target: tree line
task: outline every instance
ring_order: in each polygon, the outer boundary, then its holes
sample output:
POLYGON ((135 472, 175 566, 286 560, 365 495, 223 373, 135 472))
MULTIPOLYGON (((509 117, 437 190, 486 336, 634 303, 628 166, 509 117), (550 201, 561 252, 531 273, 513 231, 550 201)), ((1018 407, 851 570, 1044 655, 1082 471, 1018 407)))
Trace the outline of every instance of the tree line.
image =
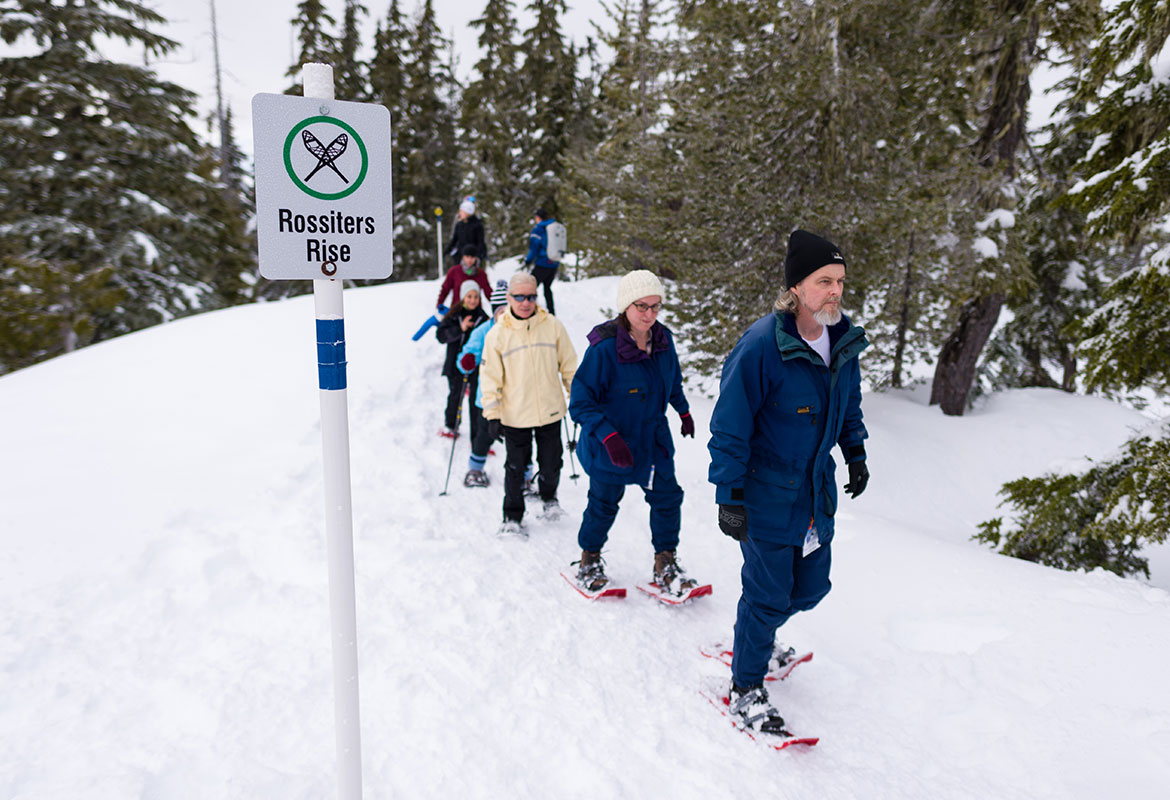
MULTIPOLYGON (((1165 1, 1035 0, 613 0, 587 44, 577 47, 561 31, 565 0, 529 0, 532 26, 521 29, 512 0, 488 0, 476 20, 480 57, 462 84, 430 0, 406 10, 395 0, 375 18, 358 0, 345 0, 339 25, 320 0, 302 0, 296 8, 297 63, 290 65, 288 92, 308 60, 334 64, 338 98, 385 104, 392 118, 396 280, 420 279, 434 270, 434 208, 453 210, 461 194, 475 194, 494 258, 519 253, 533 208, 545 206, 567 223, 585 275, 614 274, 645 267, 673 280, 671 315, 691 368, 711 376, 744 327, 769 308, 778 290, 787 235, 796 226, 819 232, 841 245, 849 262, 849 306, 873 343, 863 361, 869 382, 880 389, 930 380, 932 401, 946 414, 962 415, 983 392, 1035 385, 1139 400, 1167 389, 1170 365, 1166 303, 1170 256, 1164 225, 1170 193, 1170 65, 1163 53, 1170 29, 1165 1), (1042 128, 1027 118, 1042 68, 1061 75, 1057 110, 1042 128)), ((255 278, 249 175, 223 114, 218 148, 206 146, 190 126, 192 94, 160 80, 148 66, 109 63, 98 52, 102 37, 120 37, 155 55, 172 50, 156 13, 127 0, 13 0, 0 8, 0 39, 36 43, 36 54, 0 60, 0 374, 114 335, 197 311, 303 291, 298 282, 271 283, 255 278)), ((1050 476, 1004 488, 1013 515, 986 523, 980 536, 1009 552, 1053 564, 1142 571, 1137 543, 1165 538, 1170 507, 1145 501, 1133 487, 1170 486, 1164 430, 1136 437, 1116 459, 1071 480, 1050 476)))

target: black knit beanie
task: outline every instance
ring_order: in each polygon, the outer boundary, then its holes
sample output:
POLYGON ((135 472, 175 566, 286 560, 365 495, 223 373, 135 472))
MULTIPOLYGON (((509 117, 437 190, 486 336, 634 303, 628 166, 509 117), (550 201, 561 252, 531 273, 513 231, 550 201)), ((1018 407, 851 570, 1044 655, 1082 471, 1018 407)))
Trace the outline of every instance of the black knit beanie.
POLYGON ((811 274, 827 264, 839 263, 845 265, 845 260, 839 249, 834 244, 823 238, 803 230, 797 229, 790 234, 785 262, 785 285, 790 289, 811 274))

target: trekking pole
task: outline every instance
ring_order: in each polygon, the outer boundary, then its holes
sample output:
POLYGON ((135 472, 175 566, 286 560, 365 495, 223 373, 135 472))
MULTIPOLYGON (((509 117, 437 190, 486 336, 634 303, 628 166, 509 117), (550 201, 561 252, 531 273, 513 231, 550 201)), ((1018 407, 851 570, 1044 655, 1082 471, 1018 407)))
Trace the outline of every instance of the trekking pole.
POLYGON ((569 477, 575 482, 580 477, 576 470, 573 454, 577 443, 576 435, 577 429, 577 422, 574 423, 574 428, 572 437, 570 437, 568 429, 567 417, 563 417, 565 432, 566 437, 568 441, 568 447, 571 466, 572 471, 569 477))
POLYGON ((439 496, 447 496, 449 483, 453 462, 453 457, 459 429, 461 422, 462 409, 464 404, 464 399, 467 394, 469 374, 464 374, 462 387, 459 397, 459 405, 457 411, 457 418, 455 428, 456 436, 452 438, 452 445, 444 488, 439 496))

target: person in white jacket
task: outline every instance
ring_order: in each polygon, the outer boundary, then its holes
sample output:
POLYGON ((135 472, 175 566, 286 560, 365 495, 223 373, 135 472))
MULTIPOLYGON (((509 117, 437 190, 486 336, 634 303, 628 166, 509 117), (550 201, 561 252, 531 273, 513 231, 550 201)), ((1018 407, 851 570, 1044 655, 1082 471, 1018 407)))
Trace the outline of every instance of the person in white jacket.
POLYGON ((508 309, 486 336, 480 370, 484 418, 501 421, 506 447, 503 523, 500 530, 502 534, 525 535, 524 471, 531 460, 534 438, 536 442, 538 473, 537 485, 545 516, 554 518, 560 515, 557 492, 562 464, 561 420, 567 412, 566 397, 570 391, 577 364, 577 356, 563 323, 536 305, 537 282, 531 274, 520 272, 513 275, 508 288, 508 309))

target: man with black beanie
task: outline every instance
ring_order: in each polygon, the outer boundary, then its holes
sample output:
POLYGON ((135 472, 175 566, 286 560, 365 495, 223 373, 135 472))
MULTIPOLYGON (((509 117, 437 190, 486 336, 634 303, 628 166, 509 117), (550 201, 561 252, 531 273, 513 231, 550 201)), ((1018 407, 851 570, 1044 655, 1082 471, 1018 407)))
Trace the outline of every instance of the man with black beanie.
POLYGON ((791 232, 784 268, 785 287, 771 314, 757 321, 742 335, 723 365, 719 395, 711 421, 709 480, 715 485, 720 530, 739 543, 743 558, 742 589, 735 621, 729 708, 740 725, 765 734, 784 736, 784 721, 770 702, 763 682, 768 673, 785 665, 793 652, 776 642, 776 632, 795 612, 811 610, 830 591, 830 553, 838 497, 832 445, 839 445, 849 472, 845 492, 856 499, 868 482, 858 356, 868 344, 862 329, 853 325, 839 310, 847 266, 840 249, 827 239, 803 230, 791 232))

